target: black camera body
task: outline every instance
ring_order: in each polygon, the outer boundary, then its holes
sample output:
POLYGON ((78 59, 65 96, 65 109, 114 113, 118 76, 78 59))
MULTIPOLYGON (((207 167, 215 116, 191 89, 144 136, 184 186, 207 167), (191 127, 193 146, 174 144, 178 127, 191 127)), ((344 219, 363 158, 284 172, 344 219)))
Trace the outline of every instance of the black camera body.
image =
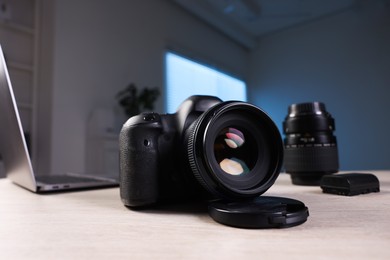
POLYGON ((155 113, 145 113, 131 117, 124 125, 120 134, 120 196, 125 206, 136 207, 149 205, 163 201, 220 198, 232 200, 241 200, 255 197, 263 193, 272 186, 279 174, 283 159, 283 145, 279 131, 271 119, 260 109, 248 103, 237 101, 222 102, 219 98, 208 96, 192 96, 183 102, 176 113, 162 115, 155 113))

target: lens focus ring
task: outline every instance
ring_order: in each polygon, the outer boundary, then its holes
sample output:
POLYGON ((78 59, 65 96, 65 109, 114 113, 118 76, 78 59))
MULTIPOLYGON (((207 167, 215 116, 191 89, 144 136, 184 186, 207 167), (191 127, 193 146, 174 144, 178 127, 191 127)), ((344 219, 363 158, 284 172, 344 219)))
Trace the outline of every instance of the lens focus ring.
POLYGON ((286 148, 284 161, 286 169, 288 169, 290 173, 319 173, 317 172, 331 173, 337 171, 338 167, 338 154, 336 146, 318 146, 314 147, 306 147, 286 148))

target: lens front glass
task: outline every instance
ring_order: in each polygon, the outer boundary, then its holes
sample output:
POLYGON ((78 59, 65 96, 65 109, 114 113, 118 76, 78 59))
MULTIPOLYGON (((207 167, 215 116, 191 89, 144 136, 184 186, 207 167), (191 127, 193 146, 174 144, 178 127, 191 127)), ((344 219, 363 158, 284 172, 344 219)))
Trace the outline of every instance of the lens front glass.
POLYGON ((226 127, 220 131, 215 141, 214 146, 214 151, 217 162, 224 173, 235 176, 244 175, 250 172, 253 168, 256 163, 258 157, 257 152, 256 146, 256 142, 251 135, 244 130, 237 127, 226 127))
POLYGON ((279 132, 273 122, 263 111, 249 104, 240 102, 226 102, 215 106, 200 116, 190 128, 190 133, 187 141, 188 161, 195 177, 204 188, 218 197, 231 198, 244 198, 259 195, 267 190, 274 182, 279 173, 283 149, 279 132))
POLYGON ((268 136, 268 127, 261 122, 262 118, 247 110, 231 109, 219 116, 214 118, 207 131, 205 147, 206 147, 207 161, 216 179, 222 184, 230 189, 236 189, 242 192, 246 190, 251 190, 262 185, 262 183, 266 182, 269 174, 271 148, 267 139, 264 138, 268 136))

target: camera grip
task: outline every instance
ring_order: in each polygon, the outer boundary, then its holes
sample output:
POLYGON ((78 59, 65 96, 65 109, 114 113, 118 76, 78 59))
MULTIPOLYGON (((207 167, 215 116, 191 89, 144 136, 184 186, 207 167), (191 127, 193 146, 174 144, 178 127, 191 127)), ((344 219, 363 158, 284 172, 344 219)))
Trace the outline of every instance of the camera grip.
POLYGON ((125 125, 121 130, 120 137, 120 195, 124 205, 134 207, 143 206, 155 203, 158 198, 158 150, 157 146, 158 142, 158 137, 161 131, 160 127, 150 127, 150 125, 145 125, 133 127, 125 125))

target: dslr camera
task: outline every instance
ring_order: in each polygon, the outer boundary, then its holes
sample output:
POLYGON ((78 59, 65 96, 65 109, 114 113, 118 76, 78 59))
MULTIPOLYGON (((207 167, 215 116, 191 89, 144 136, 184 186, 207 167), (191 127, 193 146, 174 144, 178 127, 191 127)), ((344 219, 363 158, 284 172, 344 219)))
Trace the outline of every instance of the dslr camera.
POLYGON ((143 113, 132 117, 125 123, 120 133, 120 193, 121 199, 126 206, 133 207, 145 206, 161 202, 167 202, 192 199, 226 199, 230 201, 241 201, 255 198, 270 188, 274 183, 279 174, 283 160, 283 143, 277 127, 268 115, 256 106, 245 102, 235 101, 222 102, 219 98, 211 96, 191 96, 182 103, 176 113, 172 114, 143 113))

